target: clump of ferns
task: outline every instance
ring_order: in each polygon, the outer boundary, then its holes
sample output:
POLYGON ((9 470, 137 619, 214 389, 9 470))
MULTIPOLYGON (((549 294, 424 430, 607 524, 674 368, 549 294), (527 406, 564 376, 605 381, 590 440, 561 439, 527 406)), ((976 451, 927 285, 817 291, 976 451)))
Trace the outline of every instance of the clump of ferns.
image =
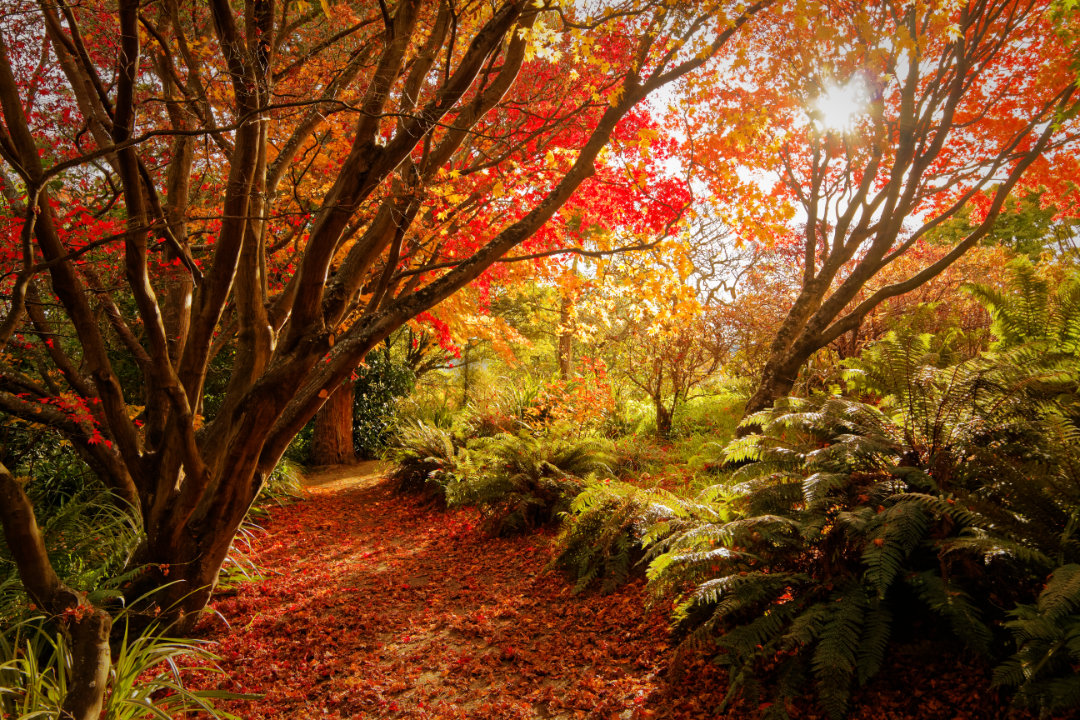
MULTIPOLYGON (((853 681, 872 677, 882 662, 892 623, 885 594, 900 564, 894 561, 908 555, 926 523, 919 509, 896 514, 892 526, 907 529, 875 544, 874 518, 887 512, 891 497, 904 488, 905 480, 890 473, 887 459, 901 456, 900 448, 883 429, 889 421, 872 407, 831 398, 807 401, 790 400, 769 417, 756 417, 765 434, 738 441, 728 449, 729 461, 753 461, 738 470, 725 507, 736 516, 685 525, 652 545, 649 577, 657 593, 683 592, 674 617, 690 645, 712 644, 719 662, 729 667, 730 696, 741 690, 755 697, 762 691, 758 679, 769 666, 780 698, 802 694, 805 677, 814 676, 822 705, 834 716, 843 715, 853 681), (863 555, 878 551, 879 584, 864 581, 863 555)), ((771 706, 782 714, 784 703, 771 706)))
POLYGON ((574 592, 580 592, 598 584, 602 592, 609 592, 628 581, 635 572, 643 573, 646 544, 666 536, 691 521, 718 520, 722 511, 711 498, 691 500, 679 497, 661 488, 644 489, 628 483, 616 482, 593 482, 573 500, 565 517, 564 527, 557 541, 558 553, 551 564, 568 573, 575 581, 574 592))
POLYGON ((605 443, 588 439, 568 439, 555 436, 535 436, 522 432, 515 435, 504 433, 491 438, 481 438, 472 448, 473 458, 472 471, 455 486, 449 502, 453 505, 475 505, 485 515, 484 526, 491 534, 504 535, 528 531, 551 523, 568 510, 571 502, 583 491, 589 479, 601 476, 610 476, 611 455, 605 443))
MULTIPOLYGON (((765 669, 780 699, 800 694, 812 679, 820 703, 833 718, 844 716, 853 686, 866 682, 880 670, 897 615, 910 615, 913 600, 969 648, 987 655, 994 646, 993 624, 1019 601, 1036 593, 1047 573, 1064 560, 1076 562, 1076 513, 1080 503, 1076 427, 1061 411, 1062 374, 999 356, 945 368, 933 365, 926 340, 892 337, 867 358, 865 382, 883 379, 881 408, 836 396, 786 400, 748 420, 762 431, 735 441, 727 448, 728 461, 744 463, 735 474, 730 507, 739 515, 731 521, 692 524, 654 545, 649 575, 657 590, 685 591, 675 617, 692 642, 710 642, 730 671, 731 692, 759 693, 765 669)), ((785 702, 776 702, 771 711, 782 716, 785 702)))
POLYGON ((446 505, 448 486, 457 480, 461 469, 468 465, 468 452, 449 430, 422 422, 418 422, 399 429, 397 436, 397 448, 389 455, 397 465, 389 478, 400 493, 427 493, 441 503, 446 505))

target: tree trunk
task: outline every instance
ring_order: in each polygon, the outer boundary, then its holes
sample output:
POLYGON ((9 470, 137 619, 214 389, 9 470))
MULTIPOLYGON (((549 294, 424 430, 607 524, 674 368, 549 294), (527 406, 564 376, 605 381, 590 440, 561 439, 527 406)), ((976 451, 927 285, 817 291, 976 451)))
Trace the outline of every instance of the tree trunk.
MULTIPOLYGON (((812 355, 827 344, 817 334, 811 335, 806 330, 793 344, 770 356, 762 372, 761 377, 753 395, 747 402, 744 415, 748 416, 754 413, 772 406, 776 400, 790 393, 797 379, 799 371, 812 355)), ((744 435, 750 430, 741 428, 739 435, 744 435)))
POLYGON ((564 295, 561 300, 560 307, 559 329, 557 351, 558 368, 560 377, 567 380, 572 375, 573 367, 571 317, 570 318, 571 303, 568 295, 564 295))
MULTIPOLYGON (((572 311, 573 307, 572 296, 572 287, 562 288, 560 299, 557 353, 557 361, 560 377, 564 379, 569 379, 573 371, 573 324, 572 311)), ((578 259, 575 255, 570 270, 570 275, 576 278, 578 259)))
POLYGON ((471 341, 467 341, 462 348, 461 361, 460 367, 462 374, 462 393, 461 408, 467 407, 470 399, 472 381, 470 369, 471 363, 470 357, 471 341))
POLYGON ((353 443, 353 382, 349 379, 331 395, 316 416, 312 444, 312 463, 316 465, 334 465, 354 463, 356 459, 353 443))
POLYGON ((663 403, 662 399, 658 397, 653 397, 656 414, 656 433, 659 438, 665 439, 670 436, 672 428, 672 411, 667 408, 663 403))
POLYGON ((70 686, 62 704, 61 717, 73 720, 99 720, 103 706, 105 691, 109 678, 111 663, 110 635, 113 621, 107 612, 96 608, 92 610, 84 606, 80 610, 86 614, 71 622, 69 627, 71 662, 70 686))

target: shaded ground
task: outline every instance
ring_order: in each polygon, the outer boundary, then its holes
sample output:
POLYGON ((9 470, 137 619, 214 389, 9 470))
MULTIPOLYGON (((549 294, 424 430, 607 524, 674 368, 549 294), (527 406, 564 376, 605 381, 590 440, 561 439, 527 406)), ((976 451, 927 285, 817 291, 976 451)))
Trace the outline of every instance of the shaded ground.
MULTIPOLYGON (((220 615, 203 624, 204 635, 215 641, 228 677, 224 689, 264 694, 258 701, 235 702, 227 707, 243 718, 620 718, 714 718, 725 689, 722 671, 698 659, 687 659, 678 673, 671 672, 666 605, 646 612, 641 581, 615 593, 573 595, 561 575, 543 571, 550 557, 550 535, 493 540, 479 534, 474 511, 443 512, 394 494, 379 476, 382 466, 329 468, 310 478, 309 499, 275 511, 265 534, 253 542, 254 559, 271 574, 212 604, 220 615)), ((907 652, 882 671, 882 681, 859 697, 854 718, 1006 718, 980 670, 943 663, 933 655, 907 652)), ((723 716, 733 718, 757 717, 759 706, 743 700, 723 716)), ((796 718, 817 718, 821 714, 808 702, 791 709, 796 718)))

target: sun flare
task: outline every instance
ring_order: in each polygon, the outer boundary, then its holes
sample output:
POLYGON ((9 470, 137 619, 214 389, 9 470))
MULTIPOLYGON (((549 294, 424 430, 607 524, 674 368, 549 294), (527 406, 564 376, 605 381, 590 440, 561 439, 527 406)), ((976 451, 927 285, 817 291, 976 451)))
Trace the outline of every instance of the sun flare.
POLYGON ((825 131, 844 131, 850 129, 858 115, 862 113, 866 105, 866 91, 862 82, 856 78, 843 85, 836 85, 828 87, 815 103, 815 119, 825 131))

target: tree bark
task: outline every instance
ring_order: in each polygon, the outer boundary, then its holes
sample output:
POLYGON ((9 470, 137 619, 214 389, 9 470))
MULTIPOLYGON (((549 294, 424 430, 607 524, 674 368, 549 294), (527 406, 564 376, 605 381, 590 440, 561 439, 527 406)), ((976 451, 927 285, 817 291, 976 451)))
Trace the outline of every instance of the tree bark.
POLYGON ((567 379, 571 377, 573 370, 572 342, 573 338, 571 327, 571 303, 568 293, 561 298, 560 309, 558 342, 557 351, 558 355, 557 359, 560 377, 567 379))
POLYGON ((70 687, 62 701, 62 716, 74 720, 98 720, 102 709, 111 663, 109 640, 112 623, 111 618, 105 611, 86 602, 85 597, 68 587, 59 577, 51 565, 41 530, 37 523, 32 506, 19 481, 0 462, 0 518, 6 543, 14 558, 20 579, 28 595, 44 610, 57 618, 70 643, 70 687))
POLYGON ((673 412, 664 405, 662 397, 656 395, 653 399, 656 413, 656 433, 658 438, 665 439, 670 437, 672 428, 672 420, 673 412))
POLYGON ((110 635, 112 627, 112 618, 104 610, 82 606, 82 615, 71 621, 68 630, 71 643, 71 667, 70 687, 62 705, 61 717, 76 720, 99 720, 104 702, 104 697, 110 673, 111 661, 110 635))
POLYGON ((355 463, 356 459, 353 443, 353 401, 354 383, 350 378, 331 394, 315 418, 311 462, 316 465, 334 465, 355 463))

